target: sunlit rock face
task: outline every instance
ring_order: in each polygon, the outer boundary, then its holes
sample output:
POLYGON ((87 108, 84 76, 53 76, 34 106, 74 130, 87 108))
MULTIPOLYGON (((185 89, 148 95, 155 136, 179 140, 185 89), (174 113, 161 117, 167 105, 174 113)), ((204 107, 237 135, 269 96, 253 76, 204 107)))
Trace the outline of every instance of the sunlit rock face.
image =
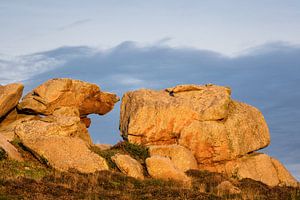
POLYGON ((18 103, 22 95, 23 89, 24 88, 23 84, 19 83, 11 83, 13 84, 3 85, 5 86, 0 85, 0 118, 2 118, 4 116, 15 107, 18 103))
POLYGON ((51 115, 54 111, 56 109, 62 106, 77 107, 80 113, 80 116, 83 116, 94 113, 95 114, 103 115, 112 110, 115 103, 119 101, 119 98, 114 94, 106 92, 102 92, 99 87, 95 84, 84 82, 79 80, 75 80, 66 78, 58 78, 49 80, 36 88, 31 92, 24 97, 18 106, 18 109, 24 111, 24 112, 35 113, 46 115, 51 115))
MULTIPOLYGON (((262 114, 257 108, 231 99, 231 90, 227 87, 218 86, 209 84, 207 85, 181 85, 163 90, 158 91, 154 90, 142 89, 125 93, 122 99, 120 122, 120 129, 122 137, 130 142, 149 146, 151 156, 148 162, 155 166, 160 167, 168 164, 172 169, 171 171, 179 171, 188 160, 188 155, 182 162, 178 164, 179 160, 174 158, 180 154, 179 149, 174 151, 174 145, 183 147, 194 157, 198 169, 224 173, 235 178, 250 178, 264 183, 271 186, 280 185, 297 186, 297 182, 279 161, 264 154, 254 152, 260 149, 264 148, 270 144, 270 136, 268 127, 262 114), (153 163, 149 162, 153 159, 153 163)), ((164 176, 159 174, 155 174, 152 169, 153 176, 164 176)))
POLYGON ((228 160, 265 147, 270 144, 270 137, 268 128, 263 116, 260 111, 249 105, 231 100, 231 92, 229 88, 215 85, 206 85, 202 86, 194 85, 182 85, 160 91, 148 90, 143 89, 126 93, 122 99, 120 122, 120 128, 122 136, 131 142, 146 145, 159 145, 178 144, 191 150, 195 156, 199 164, 228 160))

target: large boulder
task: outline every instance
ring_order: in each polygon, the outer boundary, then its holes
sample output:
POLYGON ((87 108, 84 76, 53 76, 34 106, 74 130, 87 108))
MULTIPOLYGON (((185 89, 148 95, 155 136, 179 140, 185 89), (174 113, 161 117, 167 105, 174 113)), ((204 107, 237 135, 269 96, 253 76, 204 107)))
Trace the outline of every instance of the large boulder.
POLYGON ((14 84, 9 84, 4 86, 0 85, 0 121, 3 116, 4 116, 18 104, 20 98, 21 98, 24 86, 22 84, 18 83, 12 83, 14 84))
POLYGON ((249 105, 231 100, 231 90, 227 87, 223 87, 209 84, 204 86, 192 85, 181 85, 161 91, 149 90, 143 89, 126 93, 122 98, 120 122, 120 128, 122 136, 130 142, 146 145, 160 145, 179 144, 191 150, 197 159, 198 164, 206 163, 210 163, 229 160, 265 147, 270 144, 270 137, 268 128, 263 116, 259 110, 249 105))
POLYGON ((150 156, 161 156, 170 158, 176 168, 184 172, 191 169, 198 169, 197 162, 191 151, 184 147, 179 145, 157 145, 155 146, 150 146, 149 148, 149 152, 150 156))
POLYGON ((113 109, 114 105, 120 99, 114 94, 101 91, 99 87, 95 84, 85 82, 78 80, 74 80, 66 78, 58 78, 56 79, 52 79, 47 81, 36 88, 31 92, 25 96, 19 104, 18 109, 25 111, 23 112, 36 113, 46 115, 50 115, 59 107, 64 106, 73 107, 77 107, 79 111, 81 116, 83 116, 94 113, 95 114, 103 115, 113 109))
POLYGON ((180 182, 181 182, 186 186, 190 187, 191 185, 191 178, 187 176, 184 172, 179 169, 175 167, 174 163, 172 162, 170 158, 156 155, 157 156, 152 156, 146 159, 146 162, 147 170, 151 177, 158 179, 169 180, 174 180, 180 182))
POLYGON ((111 157, 112 161, 115 163, 122 173, 123 173, 128 176, 143 180, 144 178, 143 172, 143 168, 141 164, 136 160, 131 157, 132 156, 121 154, 115 154, 115 155, 111 157))
POLYGON ((14 160, 21 161, 25 160, 22 157, 22 156, 14 146, 10 143, 8 141, 5 137, 0 134, 0 148, 4 150, 8 156, 8 158, 14 160))
MULTIPOLYGON (((71 169, 75 169, 83 173, 93 173, 97 171, 105 170, 109 169, 105 159, 94 153, 90 149, 86 142, 78 137, 72 137, 59 134, 47 134, 46 130, 51 131, 56 131, 59 129, 48 127, 48 129, 44 127, 39 127, 45 131, 39 132, 37 127, 34 131, 30 131, 26 132, 23 125, 16 128, 16 133, 20 139, 23 145, 33 153, 36 157, 45 162, 52 167, 58 170, 63 171, 67 171, 71 169)), ((36 124, 32 124, 32 129, 34 125, 35 126, 40 126, 46 125, 37 121, 36 124)))
POLYGON ((53 115, 48 116, 35 120, 24 121, 18 124, 15 129, 15 133, 20 136, 21 135, 39 135, 47 137, 52 135, 57 136, 76 137, 81 139, 91 146, 92 141, 84 123, 80 120, 78 108, 74 107, 60 107, 53 112, 53 115))
POLYGON ((213 165, 200 165, 199 168, 203 170, 206 170, 214 172, 224 173, 230 176, 238 179, 249 178, 258 181, 262 182, 270 186, 290 186, 297 187, 298 184, 296 180, 282 164, 277 160, 265 154, 259 153, 251 153, 240 158, 221 163, 216 163, 213 165))

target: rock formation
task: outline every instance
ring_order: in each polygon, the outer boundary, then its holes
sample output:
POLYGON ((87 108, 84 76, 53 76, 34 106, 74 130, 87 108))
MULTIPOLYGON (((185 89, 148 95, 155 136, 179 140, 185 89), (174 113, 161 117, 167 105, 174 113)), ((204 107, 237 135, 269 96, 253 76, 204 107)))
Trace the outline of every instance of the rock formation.
POLYGON ((17 137, 25 147, 33 153, 37 158, 58 170, 66 171, 72 168, 84 173, 91 173, 101 170, 107 170, 108 166, 105 159, 94 153, 90 149, 92 142, 87 129, 91 122, 87 115, 93 113, 103 115, 113 109, 114 105, 119 99, 115 94, 100 91, 100 89, 97 85, 77 80, 63 78, 49 80, 36 88, 24 97, 21 103, 17 104, 22 94, 23 85, 19 84, 12 84, 0 87, 0 106, 1 116, 0 127, 1 145, 8 155, 15 159, 22 160, 16 157, 17 153, 9 142, 13 140, 17 137))
POLYGON ((96 114, 103 115, 113 109, 115 103, 119 101, 119 98, 114 94, 100 91, 100 89, 97 85, 81 81, 64 78, 60 78, 56 79, 52 79, 42 84, 36 88, 31 92, 25 96, 19 104, 17 108, 25 112, 42 114, 45 115, 50 115, 58 108, 62 106, 73 107, 77 107, 80 113, 80 116, 85 116, 92 113, 96 114))
MULTIPOLYGON (((130 142, 149 146, 156 145, 179 145, 189 149, 195 157, 198 165, 198 169, 206 169, 212 171, 221 171, 231 176, 238 176, 238 178, 250 178, 261 181, 269 185, 297 185, 296 181, 282 165, 277 161, 265 155, 258 155, 254 152, 263 148, 270 144, 270 136, 268 128, 263 116, 259 110, 249 105, 231 99, 231 90, 227 87, 223 87, 209 84, 204 86, 192 85, 181 85, 160 91, 143 89, 125 93, 122 99, 120 121, 120 130, 123 138, 130 142), (260 170, 262 173, 255 173, 260 170), (226 169, 224 172, 220 169, 226 169), (258 160, 262 161, 258 164, 258 160)), ((159 155, 169 159, 172 158, 166 154, 163 150, 163 153, 159 155)))

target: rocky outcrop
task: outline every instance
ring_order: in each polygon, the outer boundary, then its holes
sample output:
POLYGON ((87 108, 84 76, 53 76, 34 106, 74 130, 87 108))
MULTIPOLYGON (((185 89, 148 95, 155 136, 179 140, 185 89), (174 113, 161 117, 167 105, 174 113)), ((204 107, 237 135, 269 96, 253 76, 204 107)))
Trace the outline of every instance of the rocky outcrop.
POLYGON ((6 138, 0 134, 0 148, 4 150, 8 156, 8 158, 19 161, 23 161, 24 160, 21 155, 18 151, 12 144, 8 142, 6 138))
POLYGON ((116 95, 111 93, 103 92, 100 89, 97 85, 81 81, 64 78, 58 78, 49 80, 36 88, 31 92, 24 97, 17 108, 25 112, 42 114, 45 115, 50 115, 58 108, 62 106, 72 107, 76 107, 79 111, 81 116, 83 116, 94 113, 95 114, 103 115, 113 109, 114 105, 119 99, 116 95))
POLYGON ((21 98, 24 86, 22 84, 18 83, 12 83, 14 84, 9 84, 4 86, 0 85, 0 121, 3 116, 4 116, 18 104, 20 98, 21 98))
MULTIPOLYGON (((122 99, 120 122, 120 130, 123 138, 130 142, 149 146, 151 157, 158 156, 153 159, 157 166, 158 170, 163 170, 158 167, 163 166, 167 163, 176 169, 190 168, 180 166, 185 159, 180 160, 179 156, 182 152, 178 150, 172 151, 172 145, 185 147, 187 150, 184 154, 186 158, 189 153, 196 158, 198 169, 224 173, 232 177, 241 178, 250 178, 264 183, 270 186, 280 185, 297 186, 297 182, 284 167, 280 162, 264 154, 259 154, 254 152, 269 145, 270 141, 270 136, 268 127, 262 114, 259 110, 249 105, 231 99, 231 90, 227 87, 223 87, 209 84, 204 86, 192 85, 182 85, 160 91, 150 90, 143 89, 125 93, 122 99)), ((159 172, 155 172, 152 169, 151 173, 158 173, 157 177, 164 176, 159 172)))
POLYGON ((62 107, 55 110, 52 115, 41 118, 37 120, 23 121, 15 128, 15 132, 18 136, 23 135, 31 136, 29 135, 38 136, 42 136, 46 137, 52 135, 57 136, 76 137, 81 139, 90 145, 92 141, 84 123, 81 122, 78 109, 74 107, 62 107))
POLYGON ((123 137, 131 142, 146 145, 158 145, 179 144, 191 150, 199 163, 208 163, 225 160, 229 160, 265 147, 270 143, 269 131, 263 116, 257 109, 251 106, 231 100, 230 88, 212 85, 199 86, 193 85, 183 85, 161 91, 146 90, 144 89, 126 93, 123 97, 121 108, 120 128, 123 137))
POLYGON ((250 178, 254 180, 262 182, 270 186, 274 186, 278 185, 283 186, 283 185, 297 187, 297 182, 295 179, 281 163, 277 160, 265 154, 259 153, 251 153, 253 154, 246 155, 242 157, 235 160, 231 160, 223 163, 216 163, 213 165, 204 166, 206 165, 199 166, 199 169, 228 174, 226 175, 240 179, 246 178, 250 178))
POLYGON ((148 158, 147 157, 146 162, 147 170, 151 177, 158 179, 170 180, 174 180, 180 182, 182 182, 185 186, 190 187, 191 185, 191 179, 185 173, 178 169, 177 169, 173 163, 170 158, 165 157, 161 156, 152 156, 148 158))
POLYGON ((123 173, 128 176, 143 180, 144 178, 143 172, 143 168, 141 164, 136 160, 131 157, 132 156, 120 154, 115 154, 115 155, 111 157, 112 161, 115 163, 122 173, 123 173))
POLYGON ((170 159, 176 168, 184 172, 191 169, 196 169, 198 168, 196 159, 195 158, 191 152, 186 148, 182 146, 178 145, 160 145, 156 146, 150 146, 149 148, 149 152, 150 156, 161 156, 165 157, 170 158, 170 159))

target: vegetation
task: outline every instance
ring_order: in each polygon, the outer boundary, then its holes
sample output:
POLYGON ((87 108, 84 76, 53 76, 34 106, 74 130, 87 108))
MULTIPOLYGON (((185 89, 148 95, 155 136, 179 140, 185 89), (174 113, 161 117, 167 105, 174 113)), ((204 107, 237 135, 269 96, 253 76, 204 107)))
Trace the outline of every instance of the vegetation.
POLYGON ((25 158, 25 162, 19 162, 10 160, 5 157, 0 161, 0 199, 91 199, 107 199, 112 200, 116 199, 129 200, 140 200, 154 199, 158 200, 162 199, 166 200, 193 199, 197 200, 204 199, 284 199, 291 199, 296 200, 300 199, 300 189, 287 187, 270 187, 260 182, 249 179, 244 179, 240 181, 230 178, 218 173, 213 173, 206 171, 190 170, 185 173, 192 178, 192 186, 190 189, 186 188, 182 188, 181 184, 171 181, 166 181, 154 179, 147 177, 143 180, 139 180, 126 176, 119 172, 110 157, 117 153, 123 153, 128 154, 143 163, 148 156, 148 150, 144 147, 124 142, 119 143, 110 149, 102 151, 99 148, 93 147, 93 151, 106 158, 113 171, 103 171, 91 174, 83 174, 76 171, 64 172, 59 172, 48 167, 29 152, 23 149, 19 143, 15 141, 15 145, 25 158), (227 179, 241 190, 241 194, 217 196, 216 186, 227 179))

